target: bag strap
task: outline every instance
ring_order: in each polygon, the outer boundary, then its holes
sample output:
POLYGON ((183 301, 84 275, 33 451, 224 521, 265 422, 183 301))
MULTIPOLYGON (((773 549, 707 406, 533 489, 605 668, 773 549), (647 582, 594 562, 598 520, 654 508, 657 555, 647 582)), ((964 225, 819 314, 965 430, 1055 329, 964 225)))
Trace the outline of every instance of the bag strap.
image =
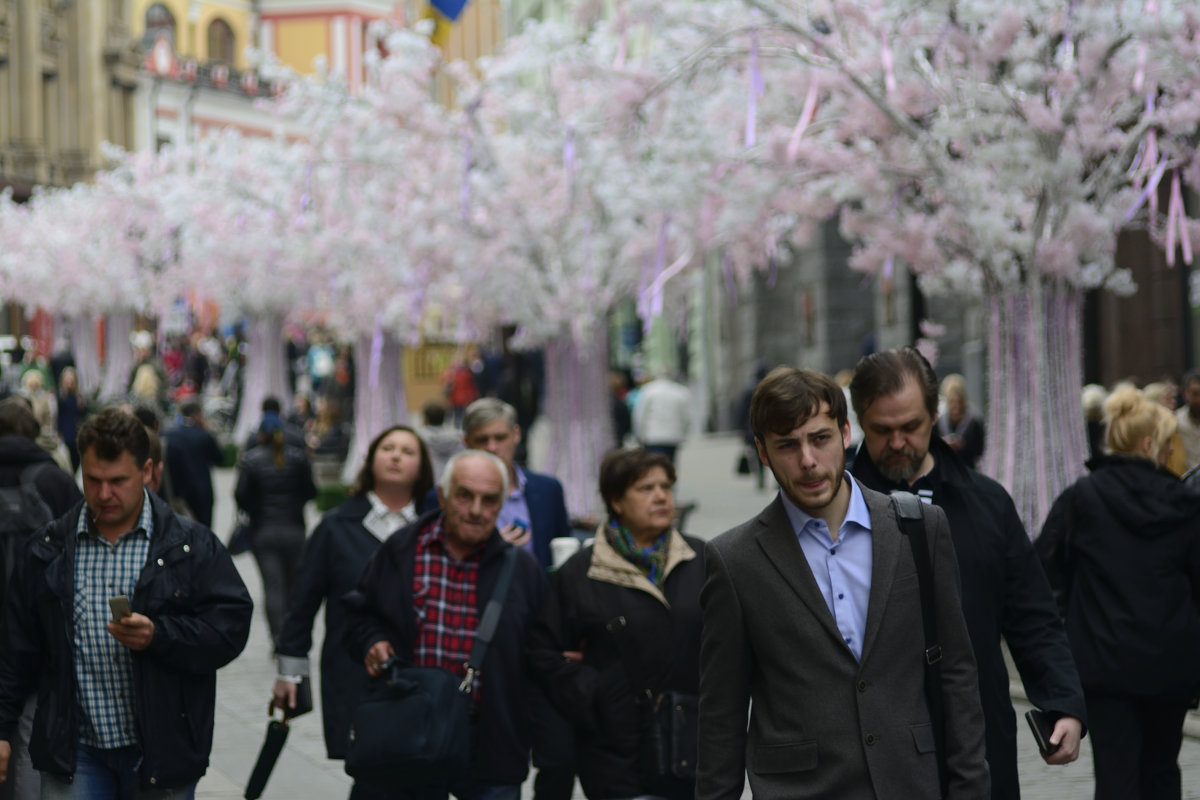
POLYGON ((891 501, 899 527, 909 542, 918 578, 925 643, 924 658, 924 673, 927 705, 930 714, 937 753, 939 777, 942 794, 946 794, 948 784, 946 770, 944 701, 941 682, 941 666, 942 652, 937 629, 934 582, 925 529, 923 502, 915 494, 897 491, 891 494, 891 501))
POLYGON ((506 548, 503 557, 504 561, 497 583, 485 609, 481 620, 475 632, 475 639, 471 654, 467 663, 466 673, 459 687, 459 692, 470 693, 473 689, 474 683, 481 669, 487 650, 495 635, 513 576, 517 557, 517 548, 511 545, 506 548))

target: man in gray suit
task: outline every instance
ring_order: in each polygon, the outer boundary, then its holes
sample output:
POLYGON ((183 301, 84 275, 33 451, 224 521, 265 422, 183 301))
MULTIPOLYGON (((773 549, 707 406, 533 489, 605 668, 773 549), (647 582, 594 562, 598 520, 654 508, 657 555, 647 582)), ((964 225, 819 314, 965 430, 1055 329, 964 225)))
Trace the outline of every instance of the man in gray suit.
POLYGON ((708 578, 701 597, 704 623, 701 651, 698 800, 740 799, 747 773, 755 798, 804 797, 849 800, 908 800, 943 797, 955 800, 988 800, 989 780, 975 663, 960 607, 957 568, 946 519, 940 508, 924 506, 924 520, 935 590, 944 726, 945 795, 940 790, 938 756, 925 687, 924 635, 916 564, 886 496, 861 487, 844 471, 849 432, 845 396, 834 381, 815 371, 780 367, 761 381, 751 401, 750 420, 759 457, 774 472, 781 494, 755 518, 715 538, 706 548, 708 578))

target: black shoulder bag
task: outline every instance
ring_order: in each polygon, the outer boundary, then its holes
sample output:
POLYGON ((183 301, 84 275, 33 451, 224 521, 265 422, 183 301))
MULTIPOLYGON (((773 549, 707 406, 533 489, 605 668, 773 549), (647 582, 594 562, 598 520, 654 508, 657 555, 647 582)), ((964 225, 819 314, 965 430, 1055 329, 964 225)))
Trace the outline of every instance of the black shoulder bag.
MULTIPOLYGON (((666 689, 656 691, 645 687, 644 670, 627 634, 628 621, 621 612, 617 587, 605 587, 604 602, 610 617, 604 628, 613 636, 642 717, 641 767, 646 776, 652 778, 673 778, 695 782, 698 753, 698 695, 666 689)), ((668 676, 682 647, 677 626, 673 625, 672 658, 667 670, 668 676)))
POLYGON ((373 680, 366 695, 353 712, 345 765, 346 772, 357 780, 370 784, 408 785, 444 782, 468 769, 472 760, 475 710, 472 691, 497 628, 515 568, 516 547, 509 547, 503 555, 504 562, 494 591, 480 621, 464 678, 460 679, 448 670, 436 667, 417 667, 393 657, 383 666, 387 676, 373 680))
POLYGON ((948 787, 946 766, 944 701, 941 682, 941 666, 942 652, 937 629, 934 582, 925 529, 923 503, 915 494, 897 491, 891 494, 891 500, 900 529, 909 542, 918 578, 925 646, 923 657, 926 695, 936 748, 941 795, 945 796, 948 787))

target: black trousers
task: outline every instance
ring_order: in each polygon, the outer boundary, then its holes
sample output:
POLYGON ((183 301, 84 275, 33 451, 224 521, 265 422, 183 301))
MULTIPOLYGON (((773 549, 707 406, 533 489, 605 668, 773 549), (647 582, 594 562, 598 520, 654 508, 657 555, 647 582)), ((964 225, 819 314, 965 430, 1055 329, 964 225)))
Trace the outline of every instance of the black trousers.
POLYGON ((262 578, 264 590, 264 606, 273 643, 281 630, 287 608, 287 602, 297 571, 305 540, 305 529, 268 525, 254 531, 252 543, 252 551, 262 578))
POLYGON ((1178 763, 1183 724, 1187 709, 1186 701, 1101 694, 1085 691, 1088 712, 1089 736, 1092 744, 1095 780, 1095 800, 1181 800, 1181 775, 1178 763))

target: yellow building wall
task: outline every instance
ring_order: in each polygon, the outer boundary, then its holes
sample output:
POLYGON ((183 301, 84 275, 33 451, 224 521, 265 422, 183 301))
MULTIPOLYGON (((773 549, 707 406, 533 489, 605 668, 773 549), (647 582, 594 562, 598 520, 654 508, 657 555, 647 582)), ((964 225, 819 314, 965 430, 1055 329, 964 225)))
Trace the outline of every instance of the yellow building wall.
POLYGON ((462 60, 469 62, 494 53, 503 35, 503 13, 499 0, 470 0, 457 20, 453 23, 426 3, 425 14, 434 19, 436 27, 432 39, 441 48, 447 61, 462 60))
POLYGON ((145 12, 155 1, 160 2, 168 8, 174 17, 176 28, 176 53, 191 56, 201 61, 207 60, 207 33, 209 24, 218 17, 228 23, 234 34, 234 66, 240 70, 247 66, 245 51, 250 42, 250 16, 246 11, 221 3, 207 2, 202 4, 195 24, 189 21, 189 0, 134 0, 131 28, 135 37, 140 38, 145 30, 145 12))
POLYGON ((313 61, 316 56, 329 54, 330 49, 328 20, 324 18, 277 19, 274 32, 275 52, 280 61, 303 75, 314 73, 313 61))

